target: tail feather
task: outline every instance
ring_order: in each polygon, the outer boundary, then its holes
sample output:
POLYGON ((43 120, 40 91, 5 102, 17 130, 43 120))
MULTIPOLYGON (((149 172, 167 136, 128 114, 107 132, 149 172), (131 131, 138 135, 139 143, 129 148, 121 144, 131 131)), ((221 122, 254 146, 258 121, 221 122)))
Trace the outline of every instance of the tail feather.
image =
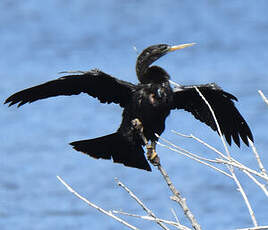
POLYGON ((116 133, 93 139, 77 141, 70 143, 75 150, 82 152, 94 158, 99 159, 99 158, 106 159, 110 159, 112 158, 115 163, 121 163, 126 166, 133 167, 146 170, 151 172, 151 168, 149 164, 144 155, 144 151, 141 145, 137 144, 129 143, 120 133, 116 132, 116 133))

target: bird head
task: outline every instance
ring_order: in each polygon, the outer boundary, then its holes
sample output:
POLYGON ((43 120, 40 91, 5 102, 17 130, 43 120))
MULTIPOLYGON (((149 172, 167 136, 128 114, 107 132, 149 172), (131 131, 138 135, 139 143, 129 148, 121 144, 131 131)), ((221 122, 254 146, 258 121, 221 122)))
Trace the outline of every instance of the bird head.
MULTIPOLYGON (((172 46, 165 44, 151 45, 153 46, 148 47, 142 51, 140 55, 138 56, 136 64, 136 71, 138 78, 141 83, 146 83, 151 80, 154 80, 152 79, 148 79, 148 77, 149 77, 147 73, 150 68, 150 65, 161 57, 170 52, 188 47, 189 47, 195 44, 196 43, 189 43, 185 44, 172 46)), ((161 67, 155 66, 154 67, 154 73, 157 67, 158 69, 159 67, 159 71, 167 73, 161 67)))

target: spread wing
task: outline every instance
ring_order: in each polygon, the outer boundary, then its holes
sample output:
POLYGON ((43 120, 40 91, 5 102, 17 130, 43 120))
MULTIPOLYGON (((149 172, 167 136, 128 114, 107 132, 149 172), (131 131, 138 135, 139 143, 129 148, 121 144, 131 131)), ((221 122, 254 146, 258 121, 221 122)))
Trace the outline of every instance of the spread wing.
POLYGON ((87 72, 82 72, 82 74, 64 76, 54 80, 20 91, 12 95, 6 99, 5 103, 9 103, 9 107, 10 106, 19 102, 18 107, 23 105, 26 103, 31 103, 38 100, 56 96, 65 95, 77 95, 81 93, 86 93, 93 97, 98 98, 101 103, 110 103, 112 102, 118 104, 123 108, 130 100, 132 93, 136 86, 135 85, 115 78, 105 73, 95 69, 87 72))
MULTIPOLYGON (((230 146, 231 144, 231 137, 240 148, 239 134, 245 144, 248 145, 248 137, 253 142, 253 137, 250 129, 248 125, 244 119, 235 106, 233 100, 237 100, 237 98, 230 94, 224 91, 218 86, 214 83, 210 83, 212 84, 198 85, 196 86, 200 91, 209 103, 213 110, 219 124, 220 128, 230 146)), ((183 109, 193 114, 195 118, 206 124, 216 131, 217 129, 216 124, 209 108, 205 102, 201 97, 193 86, 180 86, 174 89, 174 109, 183 109)))

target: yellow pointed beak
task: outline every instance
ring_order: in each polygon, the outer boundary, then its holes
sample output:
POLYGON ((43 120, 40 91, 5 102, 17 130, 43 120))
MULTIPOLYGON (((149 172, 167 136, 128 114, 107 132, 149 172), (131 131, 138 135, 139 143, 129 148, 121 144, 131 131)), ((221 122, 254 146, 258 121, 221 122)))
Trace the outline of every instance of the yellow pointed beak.
POLYGON ((184 44, 173 46, 171 46, 168 51, 170 52, 173 51, 181 49, 195 45, 197 43, 186 43, 188 44, 184 44))

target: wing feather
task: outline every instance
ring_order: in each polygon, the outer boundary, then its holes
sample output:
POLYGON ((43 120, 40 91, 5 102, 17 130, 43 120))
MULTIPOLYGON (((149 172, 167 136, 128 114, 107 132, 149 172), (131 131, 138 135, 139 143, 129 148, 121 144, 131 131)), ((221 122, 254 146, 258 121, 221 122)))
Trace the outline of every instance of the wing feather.
MULTIPOLYGON (((229 145, 231 145, 232 139, 240 148, 240 144, 239 135, 244 143, 248 146, 248 138, 253 142, 253 137, 250 129, 248 125, 244 119, 235 106, 233 100, 237 100, 237 98, 231 94, 224 91, 218 86, 214 83, 209 84, 201 85, 196 86, 204 96, 209 103, 213 110, 215 114, 220 127, 222 132, 226 139, 229 145)), ((193 114, 195 118, 206 124, 212 128, 213 130, 217 131, 217 127, 210 110, 204 100, 200 96, 194 87, 195 86, 181 86, 174 89, 174 102, 173 109, 183 109, 193 114)))
POLYGON ((62 95, 77 95, 81 93, 86 93, 91 96, 99 99, 101 103, 110 103, 112 102, 118 104, 123 107, 128 103, 136 86, 135 85, 125 81, 119 80, 99 70, 96 69, 76 75, 69 75, 61 77, 55 80, 49 81, 43 84, 38 85, 18 92, 12 95, 6 99, 5 103, 9 103, 9 106, 13 105, 18 103, 18 107, 23 105, 26 103, 31 103, 38 100, 62 95))

